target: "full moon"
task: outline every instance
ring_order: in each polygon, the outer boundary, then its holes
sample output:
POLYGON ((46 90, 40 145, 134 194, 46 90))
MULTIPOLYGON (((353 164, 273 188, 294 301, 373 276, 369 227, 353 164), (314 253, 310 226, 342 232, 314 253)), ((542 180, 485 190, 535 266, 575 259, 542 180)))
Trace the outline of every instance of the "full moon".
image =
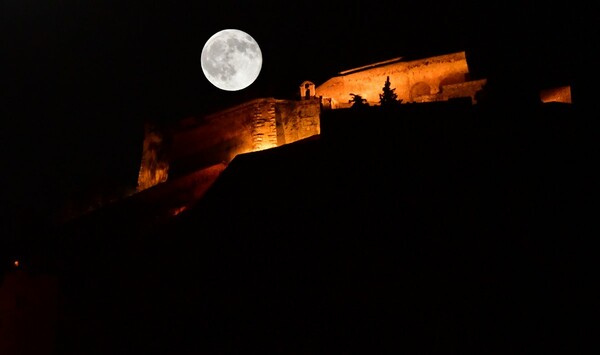
POLYGON ((262 54, 259 46, 255 40, 248 34, 240 30, 234 29, 226 29, 216 33, 208 39, 203 48, 201 55, 201 64, 203 72, 207 79, 215 86, 220 89, 228 91, 237 91, 245 88, 252 84, 259 75, 262 65, 262 54))

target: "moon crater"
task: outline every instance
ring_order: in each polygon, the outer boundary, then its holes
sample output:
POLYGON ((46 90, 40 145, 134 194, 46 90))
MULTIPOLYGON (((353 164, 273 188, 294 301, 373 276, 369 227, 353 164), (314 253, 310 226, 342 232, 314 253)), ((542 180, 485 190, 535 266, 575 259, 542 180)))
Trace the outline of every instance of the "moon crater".
POLYGON ((220 89, 228 91, 235 91, 243 89, 252 84, 257 78, 262 67, 262 54, 258 43, 248 34, 240 30, 232 29, 227 29, 218 32, 209 38, 203 48, 201 56, 201 64, 203 72, 207 79, 215 86, 220 89))

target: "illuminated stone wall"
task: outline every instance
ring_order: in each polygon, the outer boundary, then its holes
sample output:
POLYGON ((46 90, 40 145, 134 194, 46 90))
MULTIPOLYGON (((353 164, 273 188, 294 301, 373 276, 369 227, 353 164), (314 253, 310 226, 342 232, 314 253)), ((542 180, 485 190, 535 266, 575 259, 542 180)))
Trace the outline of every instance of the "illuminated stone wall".
MULTIPOLYGON (((259 98, 207 116, 202 119, 191 118, 184 120, 169 130, 168 161, 164 162, 164 172, 168 171, 171 177, 179 177, 205 167, 220 163, 229 163, 236 155, 275 147, 315 135, 320 133, 320 103, 318 99, 298 100, 282 100, 271 98, 259 98)), ((156 147, 145 142, 155 140, 152 132, 146 131, 142 164, 138 181, 138 191, 166 181, 167 175, 161 176, 154 159, 156 147)), ((160 141, 155 141, 163 150, 167 150, 160 141)))
POLYGON ((464 51, 417 60, 404 61, 400 58, 393 60, 345 71, 316 87, 316 95, 322 97, 327 103, 331 102, 331 108, 342 108, 349 107, 350 93, 361 95, 371 105, 379 105, 379 97, 387 77, 389 76, 392 87, 403 103, 438 101, 463 96, 474 96, 472 90, 479 84, 449 87, 451 94, 442 94, 443 87, 469 82, 469 71, 464 51), (466 90, 461 94, 460 89, 466 90))
POLYGON ((253 118, 250 124, 251 144, 250 151, 257 151, 275 147, 277 146, 277 137, 275 111, 276 100, 272 99, 258 99, 254 105, 252 113, 253 118))
POLYGON ((139 191, 143 190, 167 180, 169 167, 165 146, 163 143, 163 133, 154 125, 147 123, 145 126, 145 134, 143 143, 142 158, 138 178, 137 190, 139 191))
POLYGON ((202 167, 211 165, 221 162, 229 162, 235 155, 276 146, 276 133, 274 109, 275 100, 267 98, 253 100, 210 115, 203 118, 194 120, 183 126, 173 128, 171 133, 172 139, 169 158, 171 172, 175 175, 185 174, 202 167))
POLYGON ((464 51, 422 59, 406 61, 399 58, 345 71, 315 88, 312 82, 305 81, 300 86, 301 95, 308 89, 310 98, 303 97, 299 100, 280 100, 273 98, 259 98, 210 115, 201 119, 191 118, 180 122, 179 126, 170 128, 168 162, 159 157, 159 146, 164 151, 164 144, 147 130, 144 142, 144 155, 138 181, 138 191, 167 180, 167 175, 178 177, 205 167, 220 163, 227 163, 238 154, 262 150, 294 142, 320 133, 320 108, 340 108, 349 107, 350 93, 359 94, 371 105, 378 105, 380 94, 388 76, 397 96, 403 103, 418 102, 443 101, 455 98, 470 98, 475 103, 476 94, 485 84, 485 80, 469 81, 469 72, 464 51))
POLYGON ((298 101, 278 100, 275 106, 277 129, 277 145, 281 145, 289 143, 315 135, 320 134, 320 103, 318 99, 313 99, 298 101))
POLYGON ((571 90, 570 86, 562 86, 559 87, 541 90, 540 97, 541 101, 545 103, 552 102, 568 103, 572 103, 571 98, 571 90))
POLYGON ((468 81, 468 82, 446 85, 442 86, 442 89, 439 93, 435 101, 445 101, 456 98, 465 98, 470 97, 473 104, 477 104, 476 94, 483 89, 487 81, 486 79, 479 79, 481 80, 468 81))

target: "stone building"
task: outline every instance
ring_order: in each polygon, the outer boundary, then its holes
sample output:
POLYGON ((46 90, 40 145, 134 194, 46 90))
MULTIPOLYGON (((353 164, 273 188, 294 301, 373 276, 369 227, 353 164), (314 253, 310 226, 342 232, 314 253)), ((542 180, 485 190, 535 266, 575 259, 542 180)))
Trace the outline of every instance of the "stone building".
MULTIPOLYGON (((388 60, 344 71, 317 86, 314 95, 322 99, 324 107, 335 109, 349 107, 350 93, 359 95, 366 99, 369 105, 378 105, 380 93, 388 76, 398 98, 404 103, 442 101, 446 101, 450 99, 470 97, 475 104, 475 95, 486 83, 486 79, 476 80, 470 80, 468 65, 464 51, 416 60, 405 60, 401 57, 388 60)), ((310 84, 306 82, 302 85, 310 84)))

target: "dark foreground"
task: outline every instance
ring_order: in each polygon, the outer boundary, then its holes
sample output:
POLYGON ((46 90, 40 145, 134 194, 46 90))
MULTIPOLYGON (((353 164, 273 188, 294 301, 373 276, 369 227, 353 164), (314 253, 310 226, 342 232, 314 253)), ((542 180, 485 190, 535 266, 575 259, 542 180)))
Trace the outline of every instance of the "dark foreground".
POLYGON ((592 174, 597 145, 594 139, 597 126, 569 106, 554 106, 499 112, 470 110, 460 107, 407 108, 394 114, 335 112, 323 116, 321 136, 267 151, 238 156, 221 175, 207 195, 192 208, 161 224, 130 217, 139 212, 124 208, 55 230, 51 237, 59 242, 36 249, 45 273, 55 277, 58 286, 56 332, 51 344, 55 354, 110 354, 159 353, 175 354, 266 353, 296 354, 395 353, 486 354, 581 353, 591 336, 588 284, 593 281, 591 225, 596 197, 591 188, 598 181, 592 174))

